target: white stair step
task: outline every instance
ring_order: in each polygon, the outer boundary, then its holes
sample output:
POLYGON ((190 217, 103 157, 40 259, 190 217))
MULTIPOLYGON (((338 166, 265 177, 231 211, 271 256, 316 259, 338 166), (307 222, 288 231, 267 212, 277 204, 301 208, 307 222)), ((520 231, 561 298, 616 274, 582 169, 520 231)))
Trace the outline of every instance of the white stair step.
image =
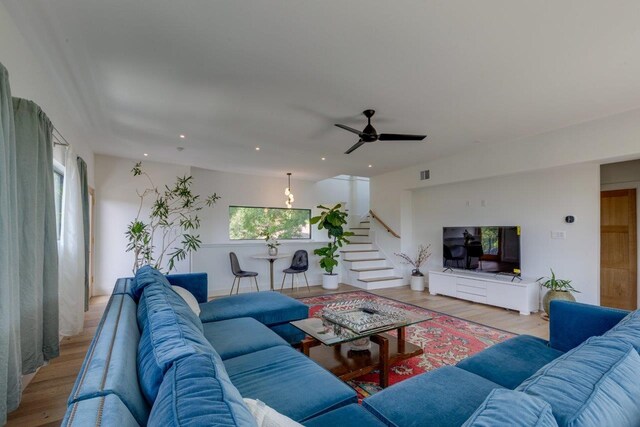
POLYGON ((366 259, 354 260, 344 259, 343 261, 349 262, 351 263, 350 267, 356 269, 364 268, 383 267, 387 266, 387 262, 385 258, 375 258, 371 259, 366 259))
POLYGON ((344 246, 343 246, 342 250, 344 251, 363 250, 369 250, 373 249, 373 246, 371 242, 358 242, 356 243, 351 243, 344 246))
POLYGON ((345 260, 358 260, 363 259, 380 258, 380 252, 376 249, 371 249, 367 250, 345 251, 340 251, 344 256, 345 260))
POLYGON ((360 285, 359 287, 362 287, 366 289, 377 289, 402 286, 404 285, 404 278, 397 276, 390 276, 388 277, 384 277, 372 279, 359 279, 358 281, 360 285))
POLYGON ((355 235, 347 238, 350 243, 370 243, 371 238, 367 235, 355 235))
POLYGON ((376 271, 393 270, 393 267, 387 266, 384 266, 380 267, 360 268, 352 268, 349 270, 356 272, 365 272, 376 271))
POLYGON ((380 268, 369 269, 365 269, 362 271, 356 272, 357 278, 359 280, 372 279, 376 279, 388 277, 395 277, 395 272, 393 267, 378 267, 380 268))

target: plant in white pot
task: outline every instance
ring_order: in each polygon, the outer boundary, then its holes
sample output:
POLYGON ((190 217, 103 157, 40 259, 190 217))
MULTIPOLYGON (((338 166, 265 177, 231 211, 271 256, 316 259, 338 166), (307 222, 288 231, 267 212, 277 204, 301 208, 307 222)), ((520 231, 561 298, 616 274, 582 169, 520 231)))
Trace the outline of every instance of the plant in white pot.
POLYGON ((404 253, 395 253, 395 255, 403 259, 403 263, 413 266, 410 284, 411 284, 411 289, 415 291, 424 291, 424 274, 420 271, 420 267, 425 263, 431 255, 430 248, 431 245, 419 245, 415 259, 404 253))
POLYGON ((314 250, 314 254, 320 256, 320 265, 326 272, 323 276, 323 288, 328 289, 338 289, 339 275, 334 273, 334 269, 338 266, 338 250, 345 244, 349 243, 347 237, 352 236, 354 232, 344 231, 344 227, 347 223, 348 213, 341 210, 341 204, 338 204, 331 208, 320 205, 316 207, 321 210, 321 214, 310 219, 310 224, 317 224, 318 230, 326 229, 330 240, 327 245, 314 250))
POLYGON ((555 272, 551 269, 551 277, 542 277, 537 279, 540 285, 548 289, 543 298, 543 308, 548 317, 550 314, 550 302, 555 299, 562 300, 575 301, 575 298, 571 292, 581 293, 571 285, 571 280, 556 278, 555 272))

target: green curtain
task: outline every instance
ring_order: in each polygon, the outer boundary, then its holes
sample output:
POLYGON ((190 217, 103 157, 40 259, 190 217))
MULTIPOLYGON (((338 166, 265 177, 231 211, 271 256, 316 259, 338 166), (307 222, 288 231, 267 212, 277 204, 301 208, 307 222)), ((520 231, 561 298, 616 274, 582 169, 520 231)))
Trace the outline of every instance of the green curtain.
POLYGON ((53 127, 47 116, 34 102, 18 98, 13 98, 17 165, 19 224, 19 271, 22 372, 24 374, 32 373, 45 362, 59 355, 58 272, 58 257, 53 178, 53 150, 52 135, 53 127))
POLYGON ((78 155, 77 160, 80 182, 80 186, 82 206, 82 210, 84 233, 85 274, 84 283, 85 290, 84 305, 85 312, 89 309, 90 283, 89 275, 90 264, 90 225, 89 190, 87 176, 87 163, 78 155))
POLYGON ((21 393, 20 315, 18 255, 20 248, 17 194, 16 150, 13 108, 7 70, 0 63, 0 425, 5 425, 7 413, 17 408, 20 401, 21 393))

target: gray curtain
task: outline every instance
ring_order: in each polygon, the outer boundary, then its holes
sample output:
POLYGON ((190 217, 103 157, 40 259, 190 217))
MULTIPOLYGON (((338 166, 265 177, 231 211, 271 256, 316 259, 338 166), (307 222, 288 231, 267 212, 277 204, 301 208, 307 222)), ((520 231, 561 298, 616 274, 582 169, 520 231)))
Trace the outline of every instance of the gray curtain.
POLYGON ((20 316, 18 254, 20 250, 18 206, 17 201, 17 183, 16 148, 12 101, 7 70, 0 63, 0 425, 5 425, 7 413, 17 408, 21 395, 20 316))
POLYGON ((53 152, 52 135, 53 127, 47 116, 34 102, 18 98, 13 98, 16 146, 19 220, 19 273, 22 370, 23 374, 32 373, 46 361, 59 356, 58 316, 58 260, 53 175, 53 152))
POLYGON ((82 205, 83 224, 84 230, 84 243, 85 265, 85 274, 84 285, 85 289, 84 308, 86 312, 89 308, 90 278, 89 280, 90 258, 90 225, 89 194, 89 190, 87 178, 87 167, 86 163, 82 158, 78 156, 77 161, 80 181, 80 185, 82 205))

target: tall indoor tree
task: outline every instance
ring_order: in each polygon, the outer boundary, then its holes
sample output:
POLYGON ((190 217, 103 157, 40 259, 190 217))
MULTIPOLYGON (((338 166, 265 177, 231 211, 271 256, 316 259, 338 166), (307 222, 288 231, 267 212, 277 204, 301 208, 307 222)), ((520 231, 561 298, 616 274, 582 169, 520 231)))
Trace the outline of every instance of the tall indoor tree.
POLYGON ((145 177, 149 183, 149 187, 142 192, 137 191, 140 201, 138 212, 135 219, 127 226, 126 236, 128 241, 126 251, 134 253, 133 273, 145 265, 150 265, 161 271, 169 272, 175 268, 177 262, 185 259, 188 253, 197 251, 201 245, 200 236, 193 233, 199 229, 201 222, 198 213, 206 207, 212 207, 220 197, 215 192, 203 199, 192 191, 193 180, 192 176, 177 177, 173 186, 165 185, 163 189, 157 187, 150 176, 142 167, 142 162, 137 162, 131 171, 134 177, 138 176, 145 177), (144 206, 151 198, 151 209, 147 217, 143 214, 144 206))

